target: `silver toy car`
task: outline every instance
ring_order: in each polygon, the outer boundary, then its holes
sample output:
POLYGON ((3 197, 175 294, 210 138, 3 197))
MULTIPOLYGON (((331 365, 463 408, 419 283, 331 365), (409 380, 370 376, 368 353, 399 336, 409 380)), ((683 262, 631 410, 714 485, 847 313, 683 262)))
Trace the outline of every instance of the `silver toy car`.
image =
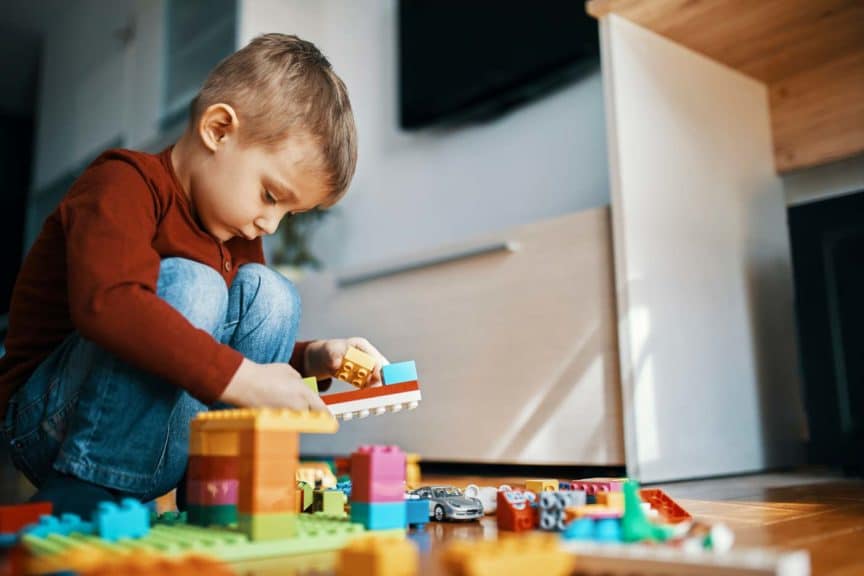
POLYGON ((436 521, 451 520, 475 520, 480 518, 484 515, 482 502, 478 499, 465 497, 460 489, 451 486, 428 486, 411 491, 410 494, 419 496, 419 498, 428 500, 430 517, 436 521))

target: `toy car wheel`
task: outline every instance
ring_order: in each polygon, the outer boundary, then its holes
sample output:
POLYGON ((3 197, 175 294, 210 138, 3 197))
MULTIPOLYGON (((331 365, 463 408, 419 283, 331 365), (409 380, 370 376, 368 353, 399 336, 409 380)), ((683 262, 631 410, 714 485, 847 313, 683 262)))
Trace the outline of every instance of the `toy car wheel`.
POLYGON ((442 506, 439 505, 435 507, 434 512, 434 516, 435 520, 440 522, 444 520, 445 518, 445 512, 442 506))

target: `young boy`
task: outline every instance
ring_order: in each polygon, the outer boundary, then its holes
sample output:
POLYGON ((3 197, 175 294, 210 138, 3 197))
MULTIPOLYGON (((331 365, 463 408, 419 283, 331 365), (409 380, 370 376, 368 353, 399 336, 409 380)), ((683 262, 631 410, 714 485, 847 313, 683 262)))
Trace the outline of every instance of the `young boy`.
POLYGON ((364 338, 294 343, 300 319, 300 300, 292 283, 264 266, 261 235, 274 233, 283 217, 335 204, 347 190, 356 166, 356 133, 346 88, 315 45, 292 36, 268 33, 223 61, 212 71, 192 105, 189 128, 173 146, 156 155, 124 150, 108 150, 89 166, 48 219, 22 266, 12 298, 6 356, 0 359, 0 415, 5 414, 2 429, 16 466, 40 489, 32 499, 53 501, 55 513, 72 512, 87 517, 99 501, 131 496, 147 502, 179 485, 187 465, 189 420, 218 401, 240 406, 267 406, 325 410, 324 403, 301 382, 302 376, 332 377, 349 345, 362 349, 378 360, 371 384, 379 383, 384 357, 364 338))

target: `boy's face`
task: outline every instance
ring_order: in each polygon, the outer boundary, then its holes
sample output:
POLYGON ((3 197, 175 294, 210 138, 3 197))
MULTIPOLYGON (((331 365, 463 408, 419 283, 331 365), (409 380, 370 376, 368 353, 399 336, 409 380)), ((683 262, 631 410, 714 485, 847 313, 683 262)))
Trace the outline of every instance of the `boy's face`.
POLYGON ((313 209, 325 203, 329 194, 326 181, 318 169, 318 147, 308 138, 288 138, 274 148, 240 143, 236 126, 232 128, 230 114, 216 120, 216 127, 203 128, 207 120, 205 113, 199 134, 204 144, 203 152, 189 173, 189 195, 201 225, 213 236, 223 242, 236 237, 254 238, 275 232, 283 217, 313 209))

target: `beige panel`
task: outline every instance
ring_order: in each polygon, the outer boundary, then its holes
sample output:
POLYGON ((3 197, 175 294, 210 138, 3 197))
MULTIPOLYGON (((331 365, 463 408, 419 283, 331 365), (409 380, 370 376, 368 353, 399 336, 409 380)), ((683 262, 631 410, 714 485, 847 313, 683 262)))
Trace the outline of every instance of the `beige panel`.
MULTIPOLYGON (((769 88, 772 116, 772 125, 776 167, 780 171, 812 166, 851 156, 864 151, 864 49, 772 84, 769 88)), ((859 32, 864 38, 864 24, 859 32)))
POLYGON ((306 436, 301 440, 305 453, 336 454, 349 452, 362 442, 394 443, 434 460, 559 464, 624 464, 614 309, 611 239, 608 207, 523 226, 478 240, 518 242, 519 250, 482 255, 337 288, 333 276, 319 274, 299 283, 304 305, 303 338, 363 335, 371 339, 392 361, 415 359, 423 391, 423 400, 418 410, 346 422, 338 434, 325 438, 306 436))

